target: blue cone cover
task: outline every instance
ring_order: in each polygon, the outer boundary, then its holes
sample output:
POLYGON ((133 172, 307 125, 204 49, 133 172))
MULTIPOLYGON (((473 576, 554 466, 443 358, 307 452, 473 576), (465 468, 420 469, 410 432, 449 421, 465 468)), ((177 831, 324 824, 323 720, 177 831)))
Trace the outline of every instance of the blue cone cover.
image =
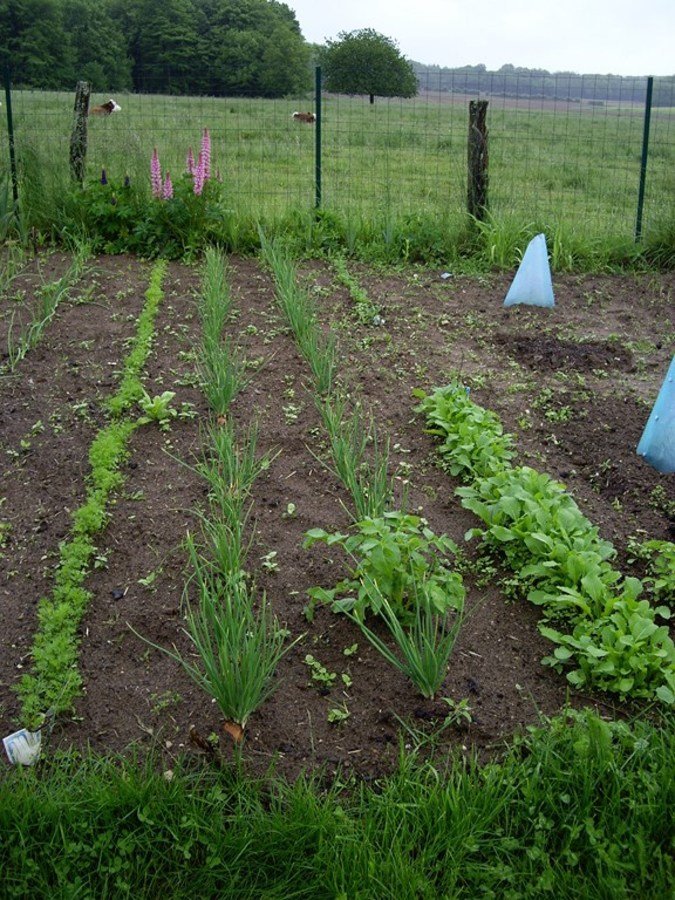
POLYGON ((554 307, 554 296, 545 238, 544 234, 539 234, 530 241, 504 302, 504 306, 511 306, 517 304, 524 304, 545 307, 554 307))
POLYGON ((665 474, 675 472, 675 356, 674 356, 648 420, 637 448, 637 453, 656 469, 665 474))

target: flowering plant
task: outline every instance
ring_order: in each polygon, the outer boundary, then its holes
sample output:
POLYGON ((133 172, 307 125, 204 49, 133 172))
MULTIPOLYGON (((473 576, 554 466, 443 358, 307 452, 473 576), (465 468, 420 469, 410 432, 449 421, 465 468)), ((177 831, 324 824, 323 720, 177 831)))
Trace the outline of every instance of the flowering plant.
POLYGON ((218 175, 212 177, 211 138, 208 129, 203 128, 196 162, 192 149, 188 149, 185 172, 174 179, 168 170, 163 171, 158 148, 154 147, 150 161, 150 203, 144 184, 132 184, 127 175, 122 183, 112 178, 105 169, 82 190, 77 190, 68 201, 74 205, 73 213, 91 235, 96 247, 106 252, 137 252, 151 256, 161 255, 167 258, 193 257, 205 245, 214 241, 223 241, 222 234, 227 227, 229 215, 223 204, 224 188, 218 175))

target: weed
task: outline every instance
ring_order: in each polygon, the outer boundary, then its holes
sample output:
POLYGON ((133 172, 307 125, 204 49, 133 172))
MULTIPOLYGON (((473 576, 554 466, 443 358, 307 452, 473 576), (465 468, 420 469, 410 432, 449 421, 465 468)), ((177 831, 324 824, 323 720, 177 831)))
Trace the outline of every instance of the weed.
POLYGON ((312 681, 324 688, 329 688, 333 686, 337 678, 337 673, 328 671, 313 655, 307 654, 304 659, 304 663, 309 667, 311 675, 312 681))
POLYGON ((171 420, 177 416, 177 410, 169 405, 175 396, 175 392, 171 391, 165 391, 160 395, 152 397, 143 389, 142 395, 139 399, 139 403, 144 413, 138 420, 139 426, 153 422, 157 423, 162 431, 169 431, 171 420))
POLYGON ((338 724, 347 720, 351 714, 345 702, 339 707, 332 707, 328 712, 327 717, 327 721, 332 724, 338 724))

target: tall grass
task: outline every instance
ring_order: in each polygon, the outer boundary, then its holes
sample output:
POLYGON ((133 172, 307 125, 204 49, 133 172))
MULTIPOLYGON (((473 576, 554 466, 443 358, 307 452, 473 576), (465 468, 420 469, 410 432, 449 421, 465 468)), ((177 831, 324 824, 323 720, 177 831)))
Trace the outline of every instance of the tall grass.
POLYGON ((645 723, 610 724, 590 712, 564 715, 519 739, 502 757, 482 766, 454 755, 423 761, 402 753, 397 771, 373 785, 303 778, 290 785, 271 775, 256 781, 237 768, 197 770, 177 761, 165 778, 154 760, 102 759, 73 753, 32 771, 11 771, 0 781, 0 862, 5 897, 62 896, 273 898, 348 898, 414 900, 447 897, 607 897, 664 898, 670 896, 675 874, 671 850, 675 732, 670 721, 661 729, 645 723))

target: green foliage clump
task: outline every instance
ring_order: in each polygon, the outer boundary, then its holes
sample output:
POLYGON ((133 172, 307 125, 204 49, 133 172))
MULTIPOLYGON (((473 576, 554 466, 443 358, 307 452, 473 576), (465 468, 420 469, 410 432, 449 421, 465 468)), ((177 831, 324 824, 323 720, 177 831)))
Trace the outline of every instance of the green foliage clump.
POLYGON ((411 64, 402 56, 394 40, 369 28, 348 32, 341 32, 335 41, 329 40, 321 56, 321 62, 324 68, 326 89, 337 93, 369 95, 372 104, 375 95, 388 97, 392 96, 407 97, 416 96, 418 89, 417 80, 411 64))
POLYGON ((142 399, 143 391, 139 376, 150 352, 154 330, 154 321, 163 296, 162 285, 166 270, 166 262, 160 259, 153 267, 150 278, 150 283, 145 295, 145 303, 137 323, 137 330, 133 346, 125 361, 121 385, 107 404, 109 412, 114 416, 121 415, 142 399))
POLYGON ((333 589, 313 588, 308 592, 313 601, 329 603, 335 612, 350 612, 361 622, 369 612, 378 615, 382 613, 382 598, 386 600, 395 617, 405 625, 415 621, 417 593, 423 591, 428 604, 438 615, 457 608, 465 596, 461 576, 447 567, 444 562, 458 551, 454 542, 445 535, 435 535, 423 518, 398 511, 390 511, 377 518, 366 518, 354 524, 354 534, 329 533, 319 527, 306 532, 304 546, 309 548, 318 542, 343 548, 354 562, 350 577, 339 582, 333 589))
POLYGON ((349 272, 344 258, 338 255, 334 257, 333 263, 337 276, 340 281, 349 291, 352 300, 354 304, 356 318, 363 324, 370 324, 379 311, 366 292, 353 275, 349 272))
POLYGON ((96 549, 94 539, 107 523, 106 503, 111 492, 122 481, 118 469, 123 459, 126 443, 135 426, 130 421, 113 422, 99 433, 90 452, 91 472, 89 478, 90 486, 85 503, 73 513, 72 537, 62 544, 52 594, 41 599, 38 608, 38 626, 31 652, 33 664, 31 672, 23 676, 18 686, 24 722, 31 726, 39 725, 42 715, 49 709, 55 713, 67 711, 81 688, 82 680, 77 667, 80 621, 91 599, 91 593, 83 585, 96 549))
POLYGON ((231 215, 225 204, 223 183, 213 178, 208 178, 200 195, 195 195, 193 177, 185 174, 173 182, 173 197, 165 199, 150 197, 147 191, 135 189, 126 181, 93 179, 71 196, 66 206, 68 214, 90 237, 96 250, 108 253, 126 252, 167 259, 192 258, 210 244, 218 241, 223 242, 227 232, 226 225, 231 215))
POLYGON ((648 574, 644 580, 648 583, 654 596, 658 601, 666 604, 672 608, 675 604, 675 544, 669 541, 649 540, 638 546, 638 554, 647 561, 648 574))
POLYGON ((472 478, 485 477, 499 473, 508 465, 515 454, 511 435, 504 433, 501 423, 495 414, 470 400, 468 390, 456 383, 435 389, 430 395, 418 390, 414 393, 422 401, 415 410, 425 414, 428 425, 426 432, 442 440, 438 450, 444 467, 454 476, 458 475, 465 481, 472 478))

